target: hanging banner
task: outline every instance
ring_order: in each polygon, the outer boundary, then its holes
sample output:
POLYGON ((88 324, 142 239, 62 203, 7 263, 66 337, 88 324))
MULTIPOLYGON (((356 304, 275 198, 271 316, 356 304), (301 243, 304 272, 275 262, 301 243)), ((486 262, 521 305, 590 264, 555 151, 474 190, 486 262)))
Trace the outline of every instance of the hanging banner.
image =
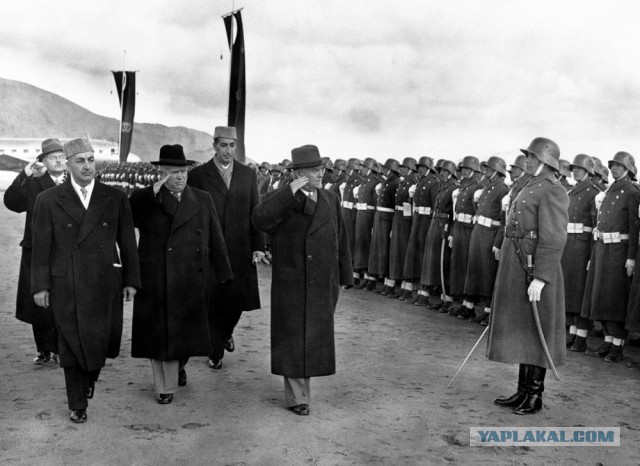
POLYGON ((237 11, 230 15, 223 18, 225 25, 229 45, 231 52, 231 64, 228 113, 228 126, 232 126, 236 128, 237 136, 236 159, 244 163, 246 159, 244 141, 245 127, 246 86, 245 63, 244 34, 241 12, 237 11), (233 18, 235 18, 236 30, 235 41, 233 41, 233 18))
POLYGON ((113 71, 116 86, 121 108, 120 146, 119 151, 119 158, 120 162, 126 162, 131 147, 134 123, 136 87, 136 76, 134 71, 113 71))

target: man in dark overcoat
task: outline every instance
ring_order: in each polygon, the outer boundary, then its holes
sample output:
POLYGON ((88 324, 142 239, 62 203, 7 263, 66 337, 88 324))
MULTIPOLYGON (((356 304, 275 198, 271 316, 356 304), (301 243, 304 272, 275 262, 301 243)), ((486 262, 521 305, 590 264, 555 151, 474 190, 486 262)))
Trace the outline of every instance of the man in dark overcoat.
MULTIPOLYGON (((416 164, 420 178, 417 184, 412 198, 413 208, 413 216, 404 265, 404 270, 403 274, 406 280, 411 281, 411 288, 418 284, 421 272, 426 238, 432 219, 432 212, 439 186, 439 181, 434 172, 434 163, 431 157, 421 157, 416 164)), ((415 298, 405 299, 406 304, 425 305, 428 296, 426 291, 418 288, 415 298)))
POLYGON ((115 358, 119 355, 123 321, 123 298, 130 301, 141 286, 135 235, 129 202, 125 193, 95 180, 95 162, 93 148, 87 138, 70 140, 63 147, 70 177, 61 185, 43 192, 37 197, 32 228, 33 243, 31 288, 36 304, 42 307, 51 307, 57 328, 60 363, 64 370, 68 401, 72 422, 86 422, 87 399, 93 397, 94 385, 107 358, 115 358))
POLYGON ((31 290, 31 275, 32 231, 31 226, 36 198, 41 192, 64 182, 66 178, 65 161, 62 145, 58 139, 47 139, 42 142, 42 150, 35 162, 26 165, 6 191, 4 195, 4 204, 10 210, 19 213, 26 212, 26 217, 23 238, 20 244, 22 251, 18 284, 16 308, 16 318, 24 322, 31 324, 36 347, 36 356, 33 361, 37 366, 50 362, 58 364, 57 349, 57 336, 53 314, 50 308, 46 309, 37 306, 34 302, 31 290))
POLYGON ((581 316, 592 321, 600 321, 605 337, 604 343, 595 349, 587 349, 586 355, 603 358, 607 362, 620 362, 623 358, 623 341, 626 337, 625 325, 631 285, 631 279, 635 270, 636 253, 638 249, 640 188, 632 181, 636 180, 636 167, 632 155, 626 152, 617 152, 608 164, 615 182, 606 191, 598 196, 605 196, 599 207, 596 227, 594 231, 595 244, 591 252, 589 268, 586 281, 584 298, 582 303, 581 316))
MULTIPOLYGON (((382 168, 382 175, 383 181, 376 186, 377 199, 376 202, 376 212, 374 216, 368 268, 368 274, 373 277, 383 278, 388 276, 389 270, 389 260, 390 238, 395 209, 395 195, 401 180, 399 176, 400 170, 400 165, 397 160, 390 158, 385 163, 382 168)), ((394 289, 390 286, 388 278, 385 278, 384 286, 380 289, 374 289, 376 293, 387 295, 394 289)))
POLYGON ((359 289, 366 289, 370 291, 375 289, 376 278, 368 273, 368 267, 374 217, 375 217, 376 201, 377 196, 374 188, 380 183, 380 169, 378 163, 372 158, 366 158, 363 163, 362 173, 363 181, 357 188, 355 236, 355 242, 353 254, 353 265, 354 275, 360 279, 358 286, 359 289))
POLYGON ((526 150, 521 150, 526 156, 527 170, 532 176, 509 207, 490 317, 487 356, 492 361, 519 364, 518 391, 510 397, 495 399, 496 404, 515 408, 515 414, 533 414, 541 409, 546 369, 551 367, 543 349, 543 341, 547 346, 555 367, 564 364, 566 355, 565 336, 564 288, 561 264, 562 251, 566 243, 569 199, 565 189, 556 178, 560 149, 556 143, 546 138, 535 138, 526 150), (532 304, 536 301, 544 340, 537 329, 532 304), (531 268, 527 270, 522 267, 530 264, 531 268))
POLYGON ((257 185, 255 172, 234 159, 237 138, 235 127, 216 127, 214 131, 214 157, 206 163, 193 169, 189 174, 188 184, 207 192, 212 196, 222 229, 233 273, 234 280, 216 286, 210 314, 212 349, 208 364, 213 369, 221 369, 225 349, 231 353, 235 348, 233 332, 243 312, 260 308, 257 272, 256 264, 265 259, 263 235, 251 225, 251 212, 258 203, 257 185))
POLYGON ((159 160, 152 163, 158 166, 161 179, 152 186, 134 191, 130 199, 134 222, 140 233, 138 250, 143 288, 136 294, 133 311, 132 338, 132 357, 150 359, 158 403, 171 404, 177 385, 186 386, 187 379, 184 365, 190 356, 209 356, 211 349, 208 316, 211 291, 216 283, 223 282, 233 278, 222 231, 212 198, 208 193, 187 185, 188 167, 195 162, 186 159, 181 145, 165 145, 160 150, 159 160))
POLYGON ((252 217, 257 228, 271 235, 273 251, 273 271, 271 295, 271 355, 272 373, 284 377, 286 405, 297 414, 309 415, 310 378, 335 374, 334 314, 341 285, 352 286, 353 282, 350 251, 339 200, 334 194, 321 188, 322 164, 317 146, 307 145, 292 150, 293 167, 295 178, 291 185, 273 193, 257 206, 252 217))
POLYGON ((474 156, 465 156, 460 164, 461 179, 459 188, 454 191, 454 222, 448 238, 448 243, 451 250, 451 262, 448 294, 455 299, 462 299, 462 306, 454 308, 446 303, 444 309, 448 310, 449 314, 462 319, 469 319, 474 313, 473 302, 463 298, 469 254, 469 246, 477 207, 477 203, 480 193, 483 188, 482 181, 483 175, 479 160, 474 156))
POLYGON ((443 160, 441 167, 436 167, 440 181, 438 193, 433 207, 433 219, 427 233, 422 264, 420 283, 423 289, 427 291, 428 295, 436 296, 431 303, 427 301, 425 305, 434 310, 441 309, 443 313, 449 311, 452 300, 447 289, 442 289, 443 277, 445 287, 448 286, 450 270, 450 258, 451 250, 448 246, 447 238, 452 224, 453 206, 452 192, 458 187, 456 165, 451 161, 443 160), (437 294, 441 294, 441 300, 437 299, 437 294))
POLYGON ((491 156, 487 162, 482 163, 488 183, 483 190, 478 200, 475 221, 470 239, 467 265, 464 288, 464 293, 467 303, 471 303, 472 308, 476 305, 484 308, 475 319, 479 322, 487 326, 491 305, 491 298, 493 294, 498 261, 494 254, 494 247, 496 243, 496 236, 501 225, 501 201, 509 191, 504 181, 507 174, 505 161, 499 157, 491 156))
POLYGON ((576 185, 568 191, 570 201, 569 210, 569 221, 567 229, 567 239, 562 258, 562 263, 565 291, 565 305, 566 319, 569 330, 566 345, 573 352, 585 352, 587 333, 591 323, 580 316, 586 283, 588 265, 593 243, 593 230, 597 221, 597 210, 595 204, 595 198, 602 191, 593 183, 594 169, 595 165, 592 158, 585 154, 578 154, 570 166, 576 185))

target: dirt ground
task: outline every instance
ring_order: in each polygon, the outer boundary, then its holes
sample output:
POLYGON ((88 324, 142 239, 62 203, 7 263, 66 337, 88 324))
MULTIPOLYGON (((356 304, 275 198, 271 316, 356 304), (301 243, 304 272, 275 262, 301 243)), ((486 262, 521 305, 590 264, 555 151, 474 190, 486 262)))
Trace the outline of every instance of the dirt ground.
MULTIPOLYGON (((483 341, 452 389, 446 385, 485 327, 366 292, 351 290, 342 293, 336 316, 337 375, 312 379, 311 416, 302 418, 283 408, 283 379, 270 374, 269 337, 269 301, 270 267, 260 268, 260 286, 263 308, 243 315, 236 333, 236 352, 226 355, 220 372, 207 369, 205 358, 193 358, 187 367, 189 385, 179 390, 172 405, 158 405, 155 400, 149 361, 130 358, 131 305, 125 306, 125 327, 120 357, 109 361, 97 384, 95 396, 88 409, 88 423, 77 425, 69 422, 62 369, 31 364, 34 353, 30 326, 14 319, 14 307, 24 215, 12 214, 2 205, 0 215, 3 260, 0 266, 0 463, 34 465, 77 464, 151 465, 166 464, 394 464, 638 464, 640 437, 640 372, 575 353, 568 354, 568 364, 560 369, 561 383, 547 377, 544 410, 534 416, 518 416, 493 404, 494 397, 514 392, 517 367, 487 361, 483 341), (470 426, 621 426, 621 447, 469 447, 470 426)), ((627 347, 624 360, 640 359, 640 348, 627 347)), ((600 341, 590 336, 590 345, 600 341)))

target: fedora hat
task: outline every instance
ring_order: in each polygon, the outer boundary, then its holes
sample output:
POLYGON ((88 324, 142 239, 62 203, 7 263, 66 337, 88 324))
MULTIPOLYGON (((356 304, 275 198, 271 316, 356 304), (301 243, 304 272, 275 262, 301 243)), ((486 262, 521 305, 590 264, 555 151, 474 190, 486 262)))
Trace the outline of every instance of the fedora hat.
POLYGON ((49 138, 51 139, 46 139, 42 142, 41 146, 42 152, 37 156, 37 160, 41 162, 44 158, 46 156, 51 153, 58 152, 63 152, 63 147, 60 141, 56 138, 49 138))
POLYGON ((323 163, 318 148, 313 145, 306 145, 292 149, 291 153, 292 155, 292 163, 289 168, 293 169, 308 168, 323 166, 323 163))
POLYGON ((165 145, 161 147, 158 161, 150 162, 151 164, 156 165, 183 166, 193 165, 196 162, 191 160, 186 160, 183 148, 183 146, 178 144, 174 145, 165 145))

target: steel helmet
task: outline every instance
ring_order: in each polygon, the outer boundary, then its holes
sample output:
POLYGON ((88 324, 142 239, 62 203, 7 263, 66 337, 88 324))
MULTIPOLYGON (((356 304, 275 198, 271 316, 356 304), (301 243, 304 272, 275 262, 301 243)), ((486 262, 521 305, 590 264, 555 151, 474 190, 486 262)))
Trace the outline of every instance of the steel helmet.
POLYGON ((372 171, 376 173, 378 172, 379 168, 376 160, 372 158, 366 158, 363 163, 363 166, 372 171))
POLYGON ((410 157, 408 157, 403 159, 403 161, 401 165, 402 166, 406 167, 413 171, 417 171, 417 166, 416 168, 417 163, 415 159, 410 157))
POLYGON ((345 160, 341 159, 336 159, 335 163, 334 164, 334 170, 338 170, 345 171, 347 167, 347 163, 345 160))
POLYGON ((570 169, 570 162, 566 160, 562 159, 559 159, 558 163, 559 167, 559 171, 560 175, 567 177, 571 176, 570 169))
POLYGON ((347 168, 350 169, 360 170, 362 162, 359 159, 355 158, 350 158, 348 162, 347 168))
POLYGON ((603 177, 603 170, 605 167, 603 166, 601 161, 598 157, 592 156, 592 158, 594 162, 594 174, 598 176, 603 177))
POLYGON ((442 166, 445 161, 444 159, 438 159, 435 165, 435 169, 442 168, 442 166))
POLYGON ((271 165, 267 162, 263 162, 260 166, 260 168, 264 168, 268 171, 272 170, 271 169, 271 165))
POLYGON ((424 166, 432 170, 434 169, 434 163, 432 158, 426 156, 422 156, 418 161, 417 166, 424 166))
POLYGON ((399 167, 400 165, 398 161, 394 159, 390 158, 385 162, 383 166, 387 168, 396 173, 399 173, 399 167))
POLYGON ((515 162, 509 166, 519 168, 524 171, 526 170, 526 157, 523 155, 517 155, 514 161, 515 162))
POLYGON ((284 167, 283 166, 279 164, 276 164, 272 166, 271 171, 276 171, 280 173, 281 173, 284 171, 284 167))
POLYGON ((559 165, 558 161, 560 156, 560 150, 558 145, 553 141, 549 139, 541 137, 537 137, 532 141, 527 149, 521 149, 521 152, 528 156, 534 156, 541 162, 549 166, 559 172, 559 165))
POLYGON ((444 160, 442 164, 441 170, 445 170, 449 172, 453 177, 457 179, 458 175, 457 174, 457 167, 455 163, 451 161, 445 160, 444 160))
POLYGON ((594 175, 596 173, 594 172, 595 164, 593 158, 585 154, 579 154, 574 157, 573 163, 569 167, 570 170, 572 170, 576 167, 582 168, 586 170, 590 175, 594 175))
POLYGON ((330 158, 326 157, 324 157, 322 158, 323 162, 323 166, 325 170, 329 171, 333 171, 334 165, 330 158))
POLYGON ((604 183, 608 184, 609 183, 609 179, 608 174, 609 176, 609 171, 607 167, 602 166, 601 177, 604 183))
POLYGON ((634 180, 636 179, 637 170, 633 156, 627 152, 621 151, 615 154, 612 161, 611 159, 608 163, 608 167, 611 168, 613 162, 619 163, 624 166, 629 173, 631 178, 634 180))
POLYGON ((292 164, 291 160, 287 159, 283 159, 283 162, 282 160, 281 164, 285 169, 290 167, 292 164))
POLYGON ((460 168, 467 168, 479 173, 483 172, 481 170, 480 163, 478 158, 473 156, 465 156, 461 162, 460 163, 460 168))
POLYGON ((507 173, 506 166, 506 162, 502 158, 495 156, 491 156, 493 157, 489 157, 488 161, 482 163, 483 166, 488 167, 501 174, 505 177, 507 173))

